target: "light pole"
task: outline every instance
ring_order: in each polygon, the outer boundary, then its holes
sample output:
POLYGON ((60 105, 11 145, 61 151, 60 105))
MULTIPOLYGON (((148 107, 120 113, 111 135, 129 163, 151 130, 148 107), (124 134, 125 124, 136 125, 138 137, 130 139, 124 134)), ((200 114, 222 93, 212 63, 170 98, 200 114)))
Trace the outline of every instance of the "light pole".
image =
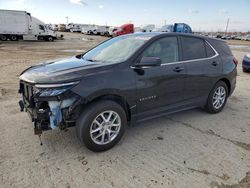
POLYGON ((69 17, 68 16, 64 18, 66 18, 66 22, 68 26, 68 19, 69 17))
POLYGON ((228 30, 228 27, 230 19, 228 17, 227 21, 225 33, 226 34, 228 30))

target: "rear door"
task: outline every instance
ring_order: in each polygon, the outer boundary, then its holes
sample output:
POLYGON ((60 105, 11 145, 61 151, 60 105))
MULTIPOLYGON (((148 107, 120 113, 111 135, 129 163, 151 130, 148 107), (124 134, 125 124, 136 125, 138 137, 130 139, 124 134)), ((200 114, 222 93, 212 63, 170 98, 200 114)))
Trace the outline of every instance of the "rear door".
POLYGON ((187 71, 187 75, 185 83, 185 94, 184 99, 187 100, 193 99, 198 101, 199 99, 204 100, 208 95, 215 82, 221 73, 222 71, 222 65, 217 53, 213 48, 208 42, 201 38, 189 36, 181 36, 182 50, 182 59, 184 63, 185 61, 187 71))
POLYGON ((156 57, 160 58, 162 62, 161 66, 153 67, 141 68, 140 72, 137 72, 136 76, 137 94, 137 109, 139 113, 151 110, 156 110, 160 107, 165 107, 179 102, 183 100, 184 83, 185 71, 183 63, 178 63, 179 59, 179 47, 178 38, 174 36, 169 36, 167 37, 161 38, 155 41, 149 46, 147 47, 141 55, 140 58, 145 57, 156 57))

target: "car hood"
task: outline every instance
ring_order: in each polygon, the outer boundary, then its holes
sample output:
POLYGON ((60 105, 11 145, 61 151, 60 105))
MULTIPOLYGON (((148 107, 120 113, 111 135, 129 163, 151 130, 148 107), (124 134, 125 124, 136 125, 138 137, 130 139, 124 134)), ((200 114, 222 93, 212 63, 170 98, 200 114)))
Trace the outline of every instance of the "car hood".
POLYGON ((58 60, 47 61, 30 67, 22 72, 19 78, 24 81, 31 83, 59 83, 78 80, 87 75, 95 73, 99 71, 105 71, 111 64, 97 62, 93 62, 87 61, 83 59, 75 57, 70 57, 72 58, 56 59, 58 60))

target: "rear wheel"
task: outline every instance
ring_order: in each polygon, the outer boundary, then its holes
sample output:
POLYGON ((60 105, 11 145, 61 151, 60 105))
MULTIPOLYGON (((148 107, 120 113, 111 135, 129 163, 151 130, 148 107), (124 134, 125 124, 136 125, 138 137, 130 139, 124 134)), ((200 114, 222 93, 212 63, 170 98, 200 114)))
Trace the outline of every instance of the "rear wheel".
POLYGON ((3 41, 6 41, 7 40, 7 36, 5 35, 0 35, 0 39, 3 41))
POLYGON ((85 144, 87 148, 93 151, 97 151, 98 152, 107 150, 111 148, 116 144, 117 144, 123 135, 125 131, 125 129, 127 122, 126 114, 124 110, 120 105, 115 102, 106 100, 108 101, 100 101, 92 104, 84 111, 78 119, 76 124, 76 128, 77 134, 80 140, 85 144))
POLYGON ((15 35, 11 35, 10 38, 12 41, 17 41, 18 39, 19 38, 15 35))
POLYGON ((206 107, 205 105, 205 110, 210 113, 217 113, 223 110, 224 107, 227 101, 228 95, 228 88, 225 82, 221 81, 220 81, 216 83, 214 87, 211 91, 208 97, 206 107))

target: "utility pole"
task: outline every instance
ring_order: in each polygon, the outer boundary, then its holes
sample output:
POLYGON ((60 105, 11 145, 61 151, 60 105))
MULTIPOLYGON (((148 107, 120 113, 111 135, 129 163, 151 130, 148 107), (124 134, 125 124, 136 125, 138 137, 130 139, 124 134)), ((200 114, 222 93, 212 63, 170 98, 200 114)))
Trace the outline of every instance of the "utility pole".
POLYGON ((68 26, 68 19, 69 17, 68 16, 64 18, 66 18, 66 22, 68 26))
POLYGON ((226 34, 228 30, 228 27, 230 19, 228 17, 227 21, 225 33, 226 34))

